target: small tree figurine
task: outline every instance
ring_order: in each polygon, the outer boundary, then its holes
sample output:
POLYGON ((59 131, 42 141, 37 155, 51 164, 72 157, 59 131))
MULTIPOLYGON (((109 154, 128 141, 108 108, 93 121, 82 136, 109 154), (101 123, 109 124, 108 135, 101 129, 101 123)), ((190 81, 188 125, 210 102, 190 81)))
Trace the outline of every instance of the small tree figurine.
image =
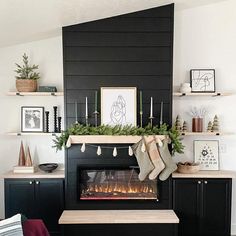
POLYGON ((218 117, 219 116, 215 115, 212 127, 212 131, 214 132, 218 132, 219 130, 219 122, 218 117))
POLYGON ((175 123, 175 128, 176 130, 181 131, 182 130, 181 123, 179 116, 180 115, 177 115, 175 123))
POLYGON ((34 71, 38 69, 38 65, 34 65, 30 66, 28 61, 28 57, 24 52, 23 57, 23 64, 22 66, 16 63, 17 69, 14 71, 17 73, 16 80, 16 88, 18 91, 19 92, 35 92, 37 89, 37 81, 40 77, 40 73, 34 71))
POLYGON ((37 72, 34 71, 37 70, 39 66, 38 65, 34 65, 30 66, 28 60, 28 56, 24 53, 22 57, 23 57, 23 64, 21 67, 20 65, 16 63, 17 69, 14 71, 19 75, 15 77, 17 78, 15 79, 23 79, 36 80, 40 78, 40 74, 37 72))
POLYGON ((212 132, 212 122, 210 121, 209 120, 207 128, 207 132, 212 132))
POLYGON ((187 122, 185 121, 184 120, 182 130, 183 132, 187 132, 188 128, 187 126, 187 122))

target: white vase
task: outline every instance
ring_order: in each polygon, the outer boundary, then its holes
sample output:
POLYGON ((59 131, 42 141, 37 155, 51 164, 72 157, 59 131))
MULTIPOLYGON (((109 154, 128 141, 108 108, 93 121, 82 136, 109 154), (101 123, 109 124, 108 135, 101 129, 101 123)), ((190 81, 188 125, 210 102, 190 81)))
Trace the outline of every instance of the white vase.
POLYGON ((191 91, 190 83, 182 83, 180 87, 180 92, 183 93, 190 93, 191 91))

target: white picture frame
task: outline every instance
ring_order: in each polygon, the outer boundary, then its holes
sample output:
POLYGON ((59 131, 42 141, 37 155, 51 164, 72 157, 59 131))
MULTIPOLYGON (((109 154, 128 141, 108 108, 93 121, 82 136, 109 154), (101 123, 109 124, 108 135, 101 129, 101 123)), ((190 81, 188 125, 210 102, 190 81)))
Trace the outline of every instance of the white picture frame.
POLYGON ((214 93, 215 91, 215 69, 194 69, 190 70, 190 76, 191 92, 196 93, 214 93))
POLYGON ((22 106, 21 109, 21 132, 44 132, 44 107, 32 106, 22 106))
POLYGON ((217 140, 194 140, 194 162, 196 162, 200 163, 201 167, 201 170, 219 170, 219 141, 217 140))
POLYGON ((101 87, 101 124, 104 125, 112 125, 110 126, 120 125, 124 126, 125 125, 129 125, 136 126, 137 124, 137 88, 135 87, 101 87))

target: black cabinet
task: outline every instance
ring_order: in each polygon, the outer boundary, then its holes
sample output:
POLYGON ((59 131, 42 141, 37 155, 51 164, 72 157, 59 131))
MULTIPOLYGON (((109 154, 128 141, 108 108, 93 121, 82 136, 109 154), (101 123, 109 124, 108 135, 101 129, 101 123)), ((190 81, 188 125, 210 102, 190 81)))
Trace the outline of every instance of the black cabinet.
POLYGON ((58 220, 63 211, 64 207, 64 179, 5 179, 5 216, 10 217, 15 214, 20 213, 24 214, 27 218, 32 219, 36 218, 43 220, 51 235, 59 235, 60 229, 58 224, 58 220))
POLYGON ((179 179, 175 178, 177 179, 173 179, 173 207, 176 213, 180 220, 179 229, 179 236, 230 236, 231 214, 231 197, 232 179, 179 179))

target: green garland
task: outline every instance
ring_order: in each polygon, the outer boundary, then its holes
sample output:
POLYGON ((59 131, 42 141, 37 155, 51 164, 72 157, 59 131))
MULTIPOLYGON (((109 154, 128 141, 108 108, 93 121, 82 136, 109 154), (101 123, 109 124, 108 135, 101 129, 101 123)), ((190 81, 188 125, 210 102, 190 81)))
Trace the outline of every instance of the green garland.
POLYGON ((184 146, 183 145, 180 139, 180 135, 178 131, 174 128, 168 129, 168 125, 164 124, 159 127, 160 126, 153 126, 153 128, 150 124, 142 128, 140 127, 136 127, 129 125, 124 126, 116 125, 118 126, 101 125, 97 127, 91 126, 90 125, 86 126, 82 124, 73 124, 71 127, 62 132, 61 136, 56 136, 56 137, 53 141, 55 145, 54 146, 57 150, 61 150, 63 148, 61 147, 66 147, 66 143, 70 135, 126 135, 132 135, 132 136, 136 135, 140 136, 155 135, 167 135, 170 137, 172 146, 172 154, 173 156, 175 152, 179 153, 183 153, 184 146))

